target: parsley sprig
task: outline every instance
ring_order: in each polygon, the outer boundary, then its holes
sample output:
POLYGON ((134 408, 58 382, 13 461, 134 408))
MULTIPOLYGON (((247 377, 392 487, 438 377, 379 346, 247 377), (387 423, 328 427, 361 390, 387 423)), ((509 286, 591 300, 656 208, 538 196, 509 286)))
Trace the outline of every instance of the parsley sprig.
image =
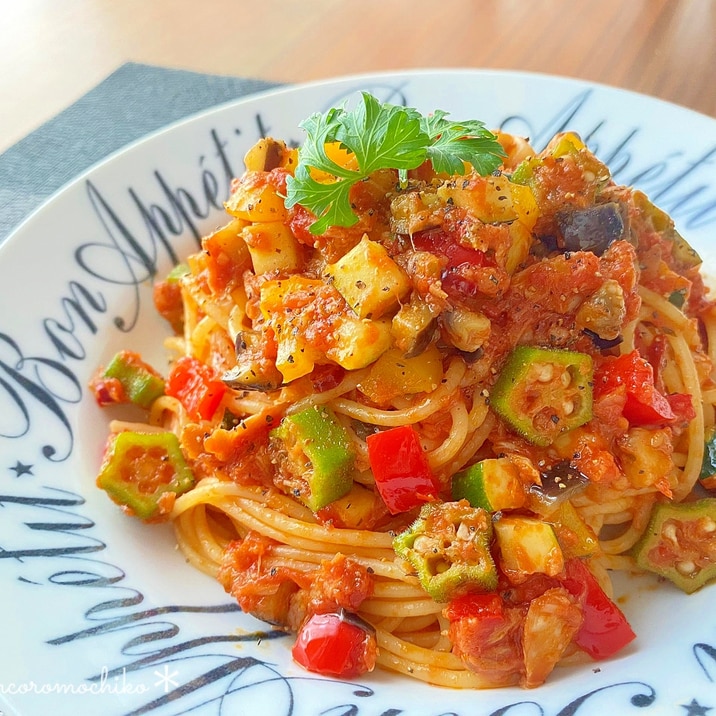
POLYGON ((286 206, 302 205, 318 217, 309 229, 319 236, 330 226, 353 226, 359 219, 352 209, 349 196, 351 187, 378 169, 398 169, 400 181, 405 184, 408 170, 416 168, 426 160, 431 162, 436 172, 465 174, 464 162, 470 163, 479 174, 487 175, 499 167, 504 153, 496 137, 480 121, 474 120, 459 122, 447 120, 448 114, 440 109, 428 117, 414 109, 381 102, 368 93, 362 93, 362 100, 353 111, 334 108, 323 114, 313 114, 300 125, 306 132, 306 140, 299 152, 299 162, 294 176, 288 178, 286 206), (356 157, 358 172, 341 166, 327 156, 325 146, 327 142, 338 142, 356 157), (311 169, 320 170, 336 178, 333 182, 319 181, 311 175, 311 169))

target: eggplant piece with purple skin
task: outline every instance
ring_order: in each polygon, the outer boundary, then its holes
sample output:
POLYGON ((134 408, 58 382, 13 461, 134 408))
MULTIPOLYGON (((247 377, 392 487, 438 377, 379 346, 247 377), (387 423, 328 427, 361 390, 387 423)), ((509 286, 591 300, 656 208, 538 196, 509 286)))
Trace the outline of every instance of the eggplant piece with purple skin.
POLYGON ((589 251, 600 257, 612 243, 625 237, 626 233, 624 220, 621 206, 616 202, 609 202, 581 209, 572 209, 558 212, 555 216, 561 235, 558 240, 558 244, 561 249, 569 251, 589 251))
POLYGON ((282 375, 275 366, 275 362, 265 355, 265 342, 259 332, 251 330, 243 330, 236 335, 235 342, 237 365, 223 374, 221 380, 230 388, 234 390, 253 390, 265 392, 276 390, 282 383, 282 375))
POLYGON ((565 500, 569 500, 577 494, 585 489, 589 481, 587 477, 567 460, 562 460, 541 472, 541 485, 534 485, 530 487, 530 493, 545 504, 554 506, 565 500))

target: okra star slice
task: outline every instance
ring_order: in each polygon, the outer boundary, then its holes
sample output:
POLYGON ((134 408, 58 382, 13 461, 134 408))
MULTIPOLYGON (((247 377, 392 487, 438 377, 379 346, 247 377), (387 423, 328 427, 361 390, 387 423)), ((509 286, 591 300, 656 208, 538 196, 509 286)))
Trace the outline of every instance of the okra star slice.
POLYGON ((648 527, 634 548, 633 554, 639 567, 667 578, 686 593, 693 593, 716 577, 716 498, 705 498, 694 502, 684 503, 659 503, 654 507, 648 527))
POLYGON ((457 502, 429 503, 422 507, 418 518, 409 529, 395 537, 393 544, 396 554, 404 559, 413 567, 423 588, 436 602, 447 602, 470 591, 494 590, 497 585, 497 571, 490 552, 490 545, 492 537, 492 520, 488 511, 470 506, 466 499, 457 502))
POLYGON ((527 440, 541 447, 550 445, 559 435, 582 425, 591 420, 593 397, 592 391, 593 365, 590 355, 571 351, 523 346, 517 346, 509 356, 491 392, 490 399, 491 407, 506 423, 527 440))
POLYGON ((148 433, 124 431, 111 438, 97 479, 97 486, 107 492, 108 496, 128 513, 148 522, 167 520, 177 496, 191 489, 195 483, 194 475, 184 459, 178 439, 172 432, 148 433))

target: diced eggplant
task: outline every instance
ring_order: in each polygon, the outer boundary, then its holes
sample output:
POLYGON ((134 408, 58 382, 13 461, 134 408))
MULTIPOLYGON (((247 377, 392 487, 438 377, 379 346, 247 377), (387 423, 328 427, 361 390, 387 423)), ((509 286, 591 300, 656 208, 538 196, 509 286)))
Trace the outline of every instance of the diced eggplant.
POLYGON ((393 318, 391 324, 391 330, 394 342, 397 348, 402 351, 406 358, 416 357, 426 350, 433 341, 438 324, 437 313, 431 306, 418 297, 415 301, 411 299, 408 303, 404 303, 393 318))
POLYGON ((607 339, 603 338, 593 331, 585 328, 583 331, 592 341, 597 348, 602 351, 609 350, 619 345, 623 342, 623 336, 619 335, 612 339, 607 339))
POLYGON ((259 140, 247 153, 244 159, 245 165, 248 171, 268 171, 281 166, 286 148, 286 144, 282 141, 268 137, 259 140))
POLYGON ((264 342, 260 333, 256 331, 245 330, 238 333, 235 340, 236 348, 237 365, 222 375, 222 381, 230 388, 236 390, 248 390, 269 391, 277 389, 282 384, 282 376, 272 361, 264 355, 264 342))
POLYGON ((607 341, 612 341, 619 338, 621 333, 626 316, 626 303, 623 290, 620 284, 614 279, 609 279, 581 304, 575 318, 576 327, 584 330, 588 330, 601 339, 607 341))
POLYGON ((541 501, 547 504, 553 505, 570 498, 584 489, 589 481, 587 477, 566 460, 556 463, 541 473, 541 485, 533 485, 529 491, 541 501))
POLYGON ((589 251, 600 256, 614 242, 625 237, 625 226, 620 205, 614 201, 582 209, 573 209, 557 212, 556 216, 557 224, 561 232, 561 248, 570 251, 589 251))
POLYGON ((441 314, 442 323, 448 338, 457 349, 469 353, 473 353, 481 348, 490 335, 491 329, 490 320, 482 313, 456 307, 441 314))

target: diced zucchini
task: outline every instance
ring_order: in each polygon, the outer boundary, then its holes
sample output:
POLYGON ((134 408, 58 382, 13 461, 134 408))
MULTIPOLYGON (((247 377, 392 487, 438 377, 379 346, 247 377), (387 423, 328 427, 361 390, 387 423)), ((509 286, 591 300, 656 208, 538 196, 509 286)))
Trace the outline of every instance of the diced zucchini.
POLYGON ((273 271, 294 271, 301 267, 301 249, 289 228, 280 222, 258 222, 245 227, 242 232, 242 237, 249 249, 255 275, 261 274, 273 271))
POLYGON ((510 222, 518 219, 516 208, 513 204, 511 193, 511 185, 508 179, 503 176, 496 177, 492 176, 483 177, 472 173, 467 179, 450 179, 439 187, 437 193, 439 197, 443 202, 465 209, 477 218, 486 223, 510 222))
POLYGON ((395 308, 410 290, 410 282, 404 271, 391 259, 383 246, 364 235, 360 242, 335 263, 327 267, 326 276, 360 318, 379 318, 387 312, 395 308))
POLYGON ((290 474, 287 484, 290 488, 290 493, 302 501, 313 511, 317 511, 349 493, 353 485, 352 475, 355 455, 350 445, 349 435, 331 410, 323 406, 311 406, 299 412, 286 416, 277 428, 271 431, 271 439, 282 443, 277 448, 277 460, 282 463, 283 472, 290 474))
POLYGON ((588 557, 594 555, 599 549, 598 539, 594 532, 582 519, 572 504, 568 501, 563 501, 555 510, 548 519, 554 526, 559 543, 566 558, 579 557, 588 557))
POLYGON ((330 521, 341 527, 351 529, 371 529, 376 515, 380 513, 379 503, 380 499, 375 492, 357 483, 353 483, 349 492, 343 496, 333 501, 324 508, 321 516, 324 521, 330 521))
POLYGON ((653 204, 643 192, 634 190, 632 197, 634 204, 645 216, 651 223, 655 231, 659 232, 665 239, 672 242, 672 255, 684 268, 693 268, 701 265, 702 259, 698 253, 679 233, 675 228, 674 222, 668 214, 653 204))
POLYGON ((489 458, 481 461, 454 475, 452 482, 452 496, 454 500, 467 499, 473 507, 480 507, 490 512, 494 512, 507 509, 516 509, 522 507, 526 501, 526 494, 515 465, 508 458, 489 458))
POLYGON ((443 375, 441 354, 437 347, 433 345, 415 358, 406 358, 400 350, 393 348, 383 353, 371 367, 367 378, 359 384, 359 389, 370 399, 377 404, 384 404, 399 396, 431 392, 439 386, 443 375))
POLYGON ((495 521, 494 529, 501 556, 503 568, 509 573, 524 575, 539 573, 555 576, 562 572, 564 565, 563 554, 552 525, 535 518, 518 516, 507 516, 495 521))
POLYGON ((587 148, 579 135, 574 132, 563 132, 556 135, 550 142, 547 147, 546 151, 555 157, 561 157, 569 154, 573 154, 581 150, 587 148))
POLYGON ((327 349, 326 354, 330 359, 347 370, 355 370, 368 366, 380 357, 391 345, 390 321, 386 319, 377 320, 363 319, 347 316, 343 316, 334 330, 333 337, 333 345, 327 349))

